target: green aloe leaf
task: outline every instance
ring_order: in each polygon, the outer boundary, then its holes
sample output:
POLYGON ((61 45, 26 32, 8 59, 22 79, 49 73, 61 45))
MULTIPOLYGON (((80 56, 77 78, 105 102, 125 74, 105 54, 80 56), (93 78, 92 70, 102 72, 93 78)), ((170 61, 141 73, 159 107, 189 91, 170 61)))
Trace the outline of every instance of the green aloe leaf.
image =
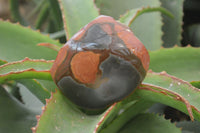
POLYGON ((31 93, 33 94, 44 104, 47 102, 44 100, 50 98, 50 92, 36 80, 35 79, 31 80, 27 79, 20 79, 22 80, 17 80, 17 82, 22 84, 27 88, 28 88, 31 93))
POLYGON ((12 96, 10 95, 0 86, 0 105, 1 109, 0 114, 0 132, 3 133, 31 133, 31 131, 30 127, 34 126, 36 124, 36 120, 35 115, 38 113, 36 112, 31 111, 24 107, 24 105, 18 101, 12 96))
POLYGON ((149 71, 144 81, 143 80, 143 85, 139 87, 139 91, 136 91, 136 93, 144 98, 145 98, 152 101, 157 102, 168 105, 181 111, 190 115, 191 119, 195 118, 195 119, 200 121, 200 106, 199 102, 200 98, 200 90, 192 86, 190 83, 169 75, 164 72, 160 73, 156 73, 149 71))
POLYGON ((50 73, 50 70, 52 65, 54 61, 36 60, 32 60, 28 58, 25 58, 24 60, 16 62, 8 63, 4 65, 0 66, 0 83, 3 83, 10 80, 25 79, 31 78, 31 79, 35 78, 42 79, 52 80, 50 73))
POLYGON ((98 115, 87 115, 81 112, 69 102, 67 98, 63 96, 59 90, 55 93, 54 93, 52 99, 48 100, 47 104, 44 109, 42 115, 38 119, 39 121, 37 125, 33 130, 33 131, 38 133, 43 132, 63 132, 67 131, 72 132, 100 132, 104 133, 111 132, 117 132, 130 120, 136 118, 138 114, 145 112, 154 102, 160 102, 167 105, 174 107, 190 115, 192 119, 194 115, 194 119, 200 120, 200 107, 198 103, 200 96, 200 91, 196 89, 186 82, 171 76, 164 73, 158 73, 148 72, 147 76, 143 84, 131 95, 125 99, 112 106, 107 111, 102 114, 98 115), (50 128, 44 128, 46 127, 52 127, 50 128), (195 97, 190 97, 193 95, 195 97), (52 117, 48 117, 51 115, 52 117))
POLYGON ((162 15, 163 19, 163 24, 164 22, 163 29, 162 27, 164 33, 163 37, 164 47, 171 47, 175 45, 175 44, 180 46, 181 44, 182 34, 183 16, 183 6, 184 0, 161 0, 162 6, 163 7, 170 11, 174 15, 174 19, 170 19, 169 17, 162 15))
POLYGON ((27 57, 34 59, 44 59, 51 60, 56 58, 57 52, 47 48, 37 46, 38 43, 50 43, 60 46, 62 45, 58 42, 49 38, 48 36, 45 36, 40 33, 29 28, 23 27, 18 24, 13 24, 9 22, 0 20, 0 59, 8 61, 8 62, 21 60, 27 57))
POLYGON ((46 61, 48 60, 40 59, 42 60, 36 59, 38 60, 26 58, 24 60, 13 62, 8 63, 1 66, 0 70, 0 74, 2 75, 12 72, 24 71, 28 69, 32 69, 30 68, 37 70, 37 71, 41 71, 50 70, 52 65, 53 65, 54 60, 46 61))
POLYGON ((15 22, 19 22, 23 25, 29 25, 27 23, 21 15, 20 12, 20 11, 19 7, 20 9, 19 5, 20 5, 19 1, 13 0, 9 0, 10 6, 10 10, 12 18, 15 22))
POLYGON ((57 91, 50 100, 46 100, 48 101, 39 120, 38 125, 34 128, 34 132, 40 133, 41 132, 65 132, 66 130, 72 132, 78 132, 82 131, 84 133, 95 132, 115 132, 119 131, 120 128, 132 118, 138 114, 147 110, 153 103, 154 102, 143 100, 145 99, 138 97, 139 96, 134 93, 133 94, 122 101, 117 103, 115 103, 106 111, 102 114, 93 116, 84 114, 84 113, 79 110, 70 103, 67 98, 63 96, 59 90, 57 90, 57 91), (62 117, 64 116, 66 120, 62 121, 58 126, 55 121, 55 119, 59 121, 60 121, 62 115, 62 117), (58 114, 53 117, 54 118, 47 117, 51 114, 50 113, 54 114, 54 113, 58 114), (52 128, 50 129, 44 128, 50 125, 48 124, 50 124, 52 128), (75 127, 69 123, 73 123, 77 126, 75 127), (83 126, 88 126, 88 127, 83 129, 83 126), (58 110, 62 108, 64 108, 60 111, 58 110), (89 125, 85 125, 86 122, 89 125), (90 122, 87 121, 90 120, 90 122), (112 124, 109 123, 112 122, 112 124))
POLYGON ((70 103, 66 97, 64 97, 58 89, 52 96, 51 99, 47 100, 47 105, 44 107, 42 115, 38 118, 38 122, 36 127, 32 128, 34 133, 47 133, 45 132, 52 133, 65 133, 66 131, 72 133, 76 133, 80 132, 85 133, 95 132, 96 128, 97 128, 101 125, 98 125, 100 121, 103 121, 108 114, 109 112, 114 106, 113 106, 104 113, 100 115, 91 115, 89 116, 83 113, 70 103))
MULTIPOLYGON (((146 47, 146 48, 150 50, 154 50, 159 49, 162 45, 162 24, 162 18, 160 13, 158 12, 150 12, 152 13, 147 13, 142 15, 135 20, 133 24, 131 24, 130 28, 134 33, 141 41, 146 47)), ((123 14, 129 10, 136 9, 149 6, 150 7, 161 7, 161 4, 159 0, 144 0, 140 1, 136 0, 124 0, 126 1, 118 0, 95 0, 95 1, 100 9, 100 13, 114 17, 116 19, 120 18, 120 15, 123 14)))
MULTIPOLYGON (((38 80, 32 79, 19 79, 15 81, 18 81, 16 82, 21 84, 25 87, 35 96, 44 104, 46 103, 45 99, 50 98, 50 93, 52 90, 53 92, 56 87, 56 85, 50 81, 41 81, 41 79, 39 83, 38 80), (47 86, 48 84, 48 87, 46 88, 43 86, 47 86), (46 82, 45 84, 41 84, 41 82, 43 83, 46 82)), ((35 102, 35 97, 29 95, 29 94, 24 93, 22 94, 21 92, 21 96, 24 97, 28 97, 29 101, 31 101, 31 100, 35 102), (31 99, 32 98, 34 99, 31 99)), ((33 109, 32 105, 27 104, 29 105, 27 107, 26 103, 27 101, 23 99, 23 101, 26 107, 33 109)), ((18 66, 20 66, 20 65, 19 61, 18 63, 19 63, 17 67, 12 69, 12 64, 11 67, 12 71, 17 69, 18 72, 20 70, 18 66)), ((6 61, 2 61, 2 65, 7 63, 6 61)), ((11 91, 15 91, 15 86, 14 88, 13 87, 11 91)), ((34 67, 31 64, 30 68, 34 67)), ((24 88, 21 89, 25 91, 26 92, 24 89, 24 88)), ((22 66, 24 64, 22 63, 21 63, 22 66)), ((40 64, 39 62, 38 64, 40 64)), ((1 65, 0 67, 2 67, 1 65)), ((40 109, 39 107, 38 109, 40 109)))
POLYGON ((162 133, 181 133, 181 129, 176 127, 175 124, 171 123, 170 120, 167 120, 162 116, 157 115, 153 114, 141 114, 137 116, 125 125, 119 132, 120 133, 129 133, 135 131, 133 132, 144 133, 162 133))
MULTIPOLYGON (((47 36, 43 35, 37 31, 32 30, 30 27, 22 27, 21 25, 17 24, 13 24, 7 21, 4 21, 0 20, 0 59, 3 60, 10 62, 22 60, 26 57, 28 57, 34 59, 45 59, 50 60, 55 59, 57 55, 57 51, 51 50, 51 49, 39 46, 36 44, 43 43, 48 43, 56 45, 59 47, 63 46, 59 43, 60 42, 51 39, 47 36)), ((43 82, 45 81, 40 81, 44 87, 51 85, 54 86, 56 85, 53 82, 53 81, 46 83, 43 82)))
POLYGON ((42 25, 47 21, 49 14, 49 4, 48 3, 44 3, 44 5, 40 11, 36 21, 35 28, 37 29, 41 29, 42 25))
POLYGON ((80 132, 84 133, 88 133, 105 132, 113 132, 117 131, 127 122, 133 117, 142 112, 143 112, 152 105, 152 102, 149 102, 139 98, 138 97, 137 95, 133 95, 125 100, 122 101, 116 104, 117 103, 114 104, 103 113, 98 115, 87 115, 79 110, 70 103, 67 98, 63 96, 59 90, 57 90, 57 92, 53 94, 52 98, 49 100, 47 100, 47 104, 44 109, 42 115, 37 119, 39 120, 37 126, 33 128, 33 132, 39 133, 42 132, 50 132, 48 133, 54 132, 63 133, 66 131, 68 131, 72 133, 80 132), (49 127, 51 124, 51 128, 46 128, 44 127, 49 127), (51 115, 54 117, 49 117, 49 115, 51 115), (110 122, 112 122, 112 124, 110 127, 110 122), (113 129, 111 128, 116 127, 113 129), (117 118, 119 119, 114 119, 117 118))
POLYGON ((173 48, 162 49, 155 51, 149 52, 150 56, 150 66, 149 68, 156 72, 166 71, 166 72, 179 78, 188 81, 196 81, 200 80, 200 72, 199 74, 200 66, 200 48, 186 47, 183 48, 179 47, 175 47, 173 48))
POLYGON ((102 133, 112 133, 119 132, 120 129, 127 123, 132 119, 139 114, 144 112, 150 107, 154 104, 152 103, 154 102, 145 100, 144 99, 139 97, 136 93, 134 93, 122 101, 116 104, 115 108, 113 108, 111 113, 110 114, 110 115, 114 115, 114 119, 108 117, 110 123, 107 122, 109 121, 106 121, 102 124, 106 125, 99 131, 102 133), (106 124, 107 123, 109 124, 106 124))
POLYGON ((48 1, 50 4, 50 8, 51 12, 52 20, 53 21, 57 31, 59 31, 63 29, 63 23, 62 16, 59 4, 57 0, 56 1, 54 0, 48 0, 48 1))
POLYGON ((158 11, 166 15, 171 18, 173 18, 173 16, 170 12, 165 9, 161 7, 144 7, 142 8, 137 9, 133 9, 129 11, 128 11, 122 16, 121 16, 119 20, 120 22, 125 24, 129 26, 133 23, 136 18, 145 13, 153 12, 158 11))
POLYGON ((60 0, 60 5, 62 13, 64 18, 63 17, 66 32, 68 40, 84 26, 87 24, 99 15, 98 11, 94 4, 93 0, 86 0, 88 1, 80 0, 60 0))

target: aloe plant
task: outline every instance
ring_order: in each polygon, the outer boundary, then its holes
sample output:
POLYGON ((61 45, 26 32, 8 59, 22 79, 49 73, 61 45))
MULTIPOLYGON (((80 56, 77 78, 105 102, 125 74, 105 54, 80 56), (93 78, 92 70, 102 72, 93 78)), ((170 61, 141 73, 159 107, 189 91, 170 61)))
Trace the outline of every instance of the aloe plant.
POLYGON ((61 0, 57 1, 53 0, 32 1, 36 6, 34 10, 30 12, 29 17, 37 14, 36 23, 31 26, 28 19, 19 12, 19 5, 18 1, 10 0, 10 4, 12 16, 12 21, 16 21, 20 23, 15 23, 8 21, 0 20, 0 105, 1 109, 0 114, 0 132, 7 133, 27 133, 31 132, 38 133, 115 133, 128 133, 132 132, 145 133, 145 132, 152 133, 169 132, 173 133, 190 132, 196 133, 200 131, 200 102, 200 74, 199 70, 200 66, 200 49, 189 46, 185 47, 181 47, 182 34, 183 12, 184 5, 183 0, 145 0, 141 1, 135 0, 128 0, 124 1, 116 0, 61 0), (111 105, 107 109, 99 111, 90 111, 81 109, 68 100, 60 91, 52 79, 50 71, 59 50, 65 42, 65 38, 68 40, 84 26, 101 14, 108 15, 130 27, 134 33, 143 43, 149 51, 150 59, 150 67, 144 80, 136 89, 132 94, 122 100, 111 105), (167 120, 166 108, 172 108, 174 115, 167 120), (178 116, 179 121, 173 119, 178 116), (42 32, 35 30, 40 28, 42 32), (183 114, 180 117, 176 114, 183 114), (24 27, 29 24, 29 27, 24 27))

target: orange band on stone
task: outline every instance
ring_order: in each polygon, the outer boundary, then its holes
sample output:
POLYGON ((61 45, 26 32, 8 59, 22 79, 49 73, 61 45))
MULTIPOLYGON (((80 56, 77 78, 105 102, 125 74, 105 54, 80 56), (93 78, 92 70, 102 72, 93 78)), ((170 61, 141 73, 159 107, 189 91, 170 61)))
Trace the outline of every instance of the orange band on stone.
POLYGON ((100 54, 96 54, 90 51, 85 51, 87 52, 80 52, 78 53, 72 58, 71 63, 71 69, 73 74, 76 79, 83 83, 90 84, 94 83, 96 79, 96 75, 97 75, 99 69, 98 68, 99 63, 100 59, 100 54))

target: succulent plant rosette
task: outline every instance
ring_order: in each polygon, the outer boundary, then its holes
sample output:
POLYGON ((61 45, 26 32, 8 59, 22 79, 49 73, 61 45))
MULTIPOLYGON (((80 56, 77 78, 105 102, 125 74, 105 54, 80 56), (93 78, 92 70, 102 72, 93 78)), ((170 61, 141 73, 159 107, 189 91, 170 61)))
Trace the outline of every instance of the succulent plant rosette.
MULTIPOLYGON (((161 40, 162 36, 171 37, 169 33, 163 30, 168 26, 170 31, 172 29, 169 25, 162 24, 163 19, 182 21, 182 14, 178 14, 164 8, 159 5, 155 6, 147 6, 140 8, 135 8, 128 11, 117 20, 111 15, 100 15, 102 10, 100 1, 94 1, 100 9, 100 13, 92 0, 84 1, 76 0, 72 2, 68 0, 62 0, 54 2, 50 0, 49 5, 54 6, 49 13, 53 14, 56 26, 64 31, 47 36, 30 28, 24 27, 19 24, 14 24, 8 21, 0 20, 0 95, 2 110, 0 114, 3 120, 0 123, 0 132, 5 132, 9 133, 14 131, 21 133, 27 132, 42 133, 118 133, 116 132, 125 133, 136 132, 143 133, 147 132, 151 133, 164 132, 181 133, 182 130, 191 131, 183 125, 198 125, 200 120, 200 81, 199 83, 200 75, 199 71, 200 65, 200 49, 189 46, 187 47, 175 46, 171 48, 161 48, 167 40, 161 40), (59 35, 67 37, 66 43, 62 43, 50 37, 59 35), (170 113, 165 113, 167 109, 173 109, 177 114, 167 120, 167 115, 170 113), (180 122, 173 123, 174 116, 178 118, 180 122), (153 32, 152 27, 157 28, 157 32, 153 32), (82 7, 77 12, 76 7, 82 7), (143 17, 148 14, 151 18, 143 17), (34 100, 37 104, 34 107, 34 100)), ((180 44, 181 28, 181 24, 174 29, 179 33, 175 38, 180 44)), ((200 130, 198 126, 192 130, 200 130)), ((45 9, 41 16, 45 16, 45 9)), ((170 25, 176 25, 172 21, 170 25)))

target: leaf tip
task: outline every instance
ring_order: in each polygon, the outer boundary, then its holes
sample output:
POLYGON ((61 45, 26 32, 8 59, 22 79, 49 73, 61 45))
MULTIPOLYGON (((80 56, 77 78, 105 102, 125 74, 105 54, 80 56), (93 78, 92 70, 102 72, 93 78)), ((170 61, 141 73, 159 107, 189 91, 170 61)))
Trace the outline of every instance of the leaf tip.
POLYGON ((193 46, 190 44, 189 44, 185 47, 189 47, 189 48, 193 46))
POLYGON ((40 43, 36 45, 38 46, 42 46, 48 48, 49 48, 58 52, 59 51, 61 47, 58 46, 50 43, 40 43))
POLYGON ((160 72, 161 75, 164 75, 168 73, 165 71, 160 72))
POLYGON ((95 9, 97 10, 98 14, 99 16, 100 14, 100 8, 97 7, 95 3, 95 0, 93 0, 93 4, 95 9))
POLYGON ((151 69, 149 69, 148 72, 152 73, 154 71, 151 69))
POLYGON ((174 46, 175 48, 179 47, 178 44, 175 44, 174 46))
POLYGON ((32 129, 31 127, 32 133, 36 133, 36 127, 32 127, 32 129))

